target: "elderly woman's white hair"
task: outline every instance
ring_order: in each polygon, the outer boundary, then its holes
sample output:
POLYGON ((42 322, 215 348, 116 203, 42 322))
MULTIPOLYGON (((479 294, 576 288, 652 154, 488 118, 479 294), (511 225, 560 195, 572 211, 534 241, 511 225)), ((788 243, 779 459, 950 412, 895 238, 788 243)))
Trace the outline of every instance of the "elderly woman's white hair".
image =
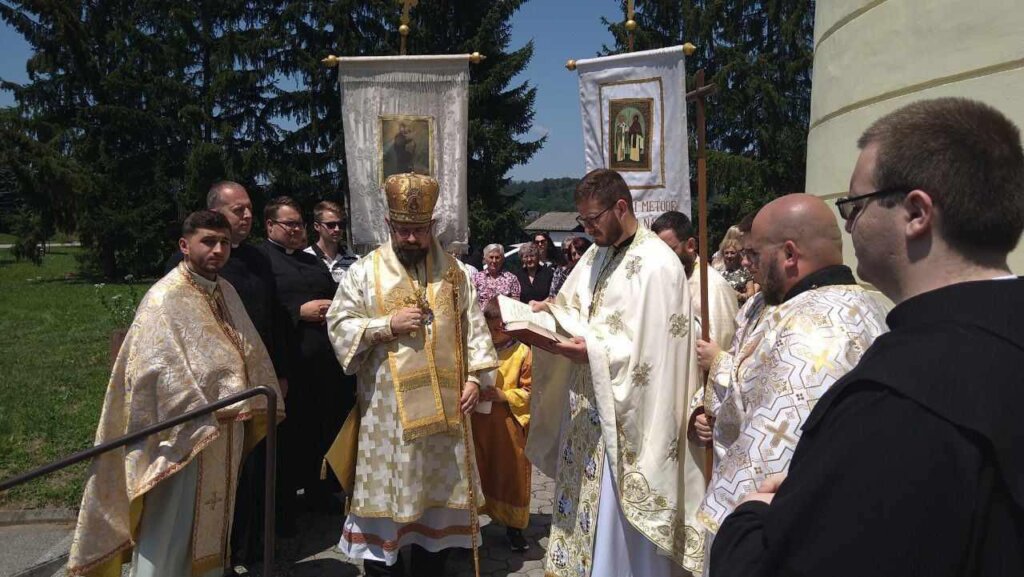
POLYGON ((505 251, 503 245, 497 243, 493 243, 486 246, 483 251, 483 256, 485 257, 489 254, 493 252, 497 252, 504 256, 505 251))

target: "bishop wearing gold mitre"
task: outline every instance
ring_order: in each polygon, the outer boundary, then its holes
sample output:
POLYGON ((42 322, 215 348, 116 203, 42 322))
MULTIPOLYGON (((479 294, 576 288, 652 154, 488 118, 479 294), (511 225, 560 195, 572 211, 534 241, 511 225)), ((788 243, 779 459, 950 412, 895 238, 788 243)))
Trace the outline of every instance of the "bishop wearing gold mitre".
POLYGON ((475 410, 479 395, 480 376, 499 365, 473 285, 458 262, 444 251, 433 235, 433 211, 440 191, 436 179, 410 173, 389 176, 385 182, 390 240, 352 265, 342 281, 327 315, 330 337, 345 373, 357 375, 356 406, 345 428, 358 419, 357 447, 349 513, 345 521, 339 548, 350 557, 363 559, 366 576, 405 574, 398 550, 411 544, 412 565, 417 575, 443 575, 447 550, 454 547, 469 548, 478 537, 471 510, 483 503, 477 470, 468 456, 473 452, 471 431, 463 427, 463 415, 475 410))
MULTIPOLYGON (((229 565, 228 540, 239 470, 244 454, 262 439, 268 423, 266 399, 258 395, 95 457, 87 480, 68 564, 68 575, 121 576, 123 563, 131 562, 130 577, 219 577, 229 565)), ((225 215, 205 209, 186 217, 179 243, 184 259, 149 289, 141 302, 115 362, 106 393, 95 443, 111 441, 257 386, 269 387, 281 397, 272 361, 236 290, 218 274, 231 255, 230 228, 225 215)), ((284 418, 284 402, 278 404, 277 421, 284 418)))

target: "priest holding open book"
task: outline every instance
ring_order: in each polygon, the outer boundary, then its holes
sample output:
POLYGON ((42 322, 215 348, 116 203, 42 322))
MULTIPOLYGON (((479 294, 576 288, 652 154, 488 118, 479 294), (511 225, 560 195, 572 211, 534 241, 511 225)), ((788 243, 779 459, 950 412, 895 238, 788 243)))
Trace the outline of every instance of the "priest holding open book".
POLYGON ((625 577, 684 575, 686 571, 700 572, 702 543, 693 517, 705 490, 701 471, 703 451, 689 430, 692 403, 700 401, 700 383, 694 348, 693 312, 683 265, 669 247, 636 219, 629 187, 617 172, 597 168, 582 179, 575 191, 578 219, 595 242, 572 271, 553 302, 531 302, 534 312, 553 315, 557 331, 570 338, 536 342, 528 458, 545 473, 556 478, 556 491, 545 573, 552 576, 625 577))

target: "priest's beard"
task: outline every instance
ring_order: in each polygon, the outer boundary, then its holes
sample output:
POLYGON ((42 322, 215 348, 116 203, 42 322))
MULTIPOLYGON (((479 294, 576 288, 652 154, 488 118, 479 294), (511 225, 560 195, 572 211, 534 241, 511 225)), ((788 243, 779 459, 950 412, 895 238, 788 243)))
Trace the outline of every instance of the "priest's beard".
POLYGON ((396 244, 393 249, 398 259, 406 268, 410 268, 414 267, 425 260, 430 248, 425 248, 412 244, 404 244, 400 245, 396 244))
POLYGON ((773 260, 766 265, 761 267, 763 277, 761 291, 763 295, 764 302, 768 305, 778 305, 782 303, 785 297, 784 290, 784 278, 781 268, 777 262, 773 260))

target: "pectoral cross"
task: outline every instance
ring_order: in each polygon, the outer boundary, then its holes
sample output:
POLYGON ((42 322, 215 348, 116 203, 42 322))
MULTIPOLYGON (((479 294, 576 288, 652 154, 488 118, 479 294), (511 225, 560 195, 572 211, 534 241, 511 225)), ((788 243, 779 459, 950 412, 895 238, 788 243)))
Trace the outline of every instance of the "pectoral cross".
POLYGON ((219 506, 220 504, 224 502, 224 497, 220 496, 217 491, 213 491, 211 495, 205 500, 203 504, 209 508, 211 512, 215 511, 219 506))

